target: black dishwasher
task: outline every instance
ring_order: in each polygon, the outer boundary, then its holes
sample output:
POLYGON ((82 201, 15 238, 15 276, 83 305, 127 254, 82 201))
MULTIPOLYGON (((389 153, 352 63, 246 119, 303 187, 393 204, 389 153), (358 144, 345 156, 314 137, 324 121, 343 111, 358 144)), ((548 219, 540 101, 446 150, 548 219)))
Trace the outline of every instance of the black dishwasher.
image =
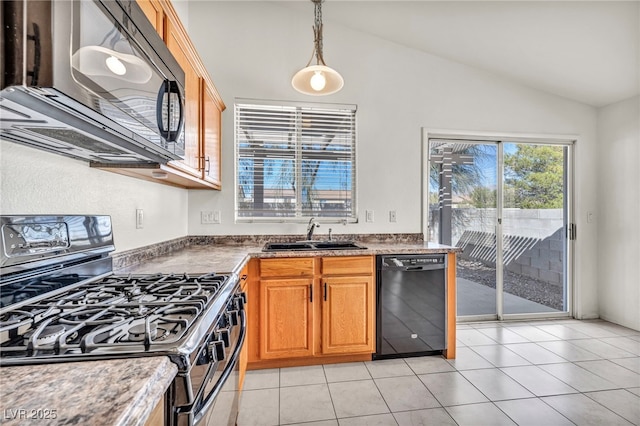
POLYGON ((377 273, 377 335, 376 352, 372 359, 382 359, 441 354, 446 347, 446 254, 426 254, 424 255, 380 255, 376 257, 377 273))

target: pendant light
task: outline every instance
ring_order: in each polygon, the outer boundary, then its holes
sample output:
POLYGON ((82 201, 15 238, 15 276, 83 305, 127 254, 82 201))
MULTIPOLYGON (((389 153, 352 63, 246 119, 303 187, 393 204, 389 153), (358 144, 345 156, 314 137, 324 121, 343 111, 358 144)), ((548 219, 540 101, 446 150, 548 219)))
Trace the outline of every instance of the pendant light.
POLYGON ((344 81, 341 75, 336 71, 325 64, 323 56, 322 31, 322 13, 321 6, 324 0, 311 0, 315 6, 315 20, 313 29, 314 33, 314 49, 311 58, 305 68, 301 69, 293 76, 292 83, 293 88, 303 94, 319 96, 332 94, 337 92, 344 86, 344 81), (315 56, 316 62, 315 66, 310 64, 315 56))

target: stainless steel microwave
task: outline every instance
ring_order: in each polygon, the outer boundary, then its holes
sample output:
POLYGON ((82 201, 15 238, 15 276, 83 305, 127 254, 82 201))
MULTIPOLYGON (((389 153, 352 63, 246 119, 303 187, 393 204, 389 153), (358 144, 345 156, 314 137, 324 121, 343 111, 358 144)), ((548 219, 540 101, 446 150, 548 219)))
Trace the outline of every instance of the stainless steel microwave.
POLYGON ((0 13, 2 28, 0 48, 2 52, 0 86, 0 138, 76 158, 106 164, 164 163, 184 157, 184 72, 135 1, 131 0, 2 0, 0 13))

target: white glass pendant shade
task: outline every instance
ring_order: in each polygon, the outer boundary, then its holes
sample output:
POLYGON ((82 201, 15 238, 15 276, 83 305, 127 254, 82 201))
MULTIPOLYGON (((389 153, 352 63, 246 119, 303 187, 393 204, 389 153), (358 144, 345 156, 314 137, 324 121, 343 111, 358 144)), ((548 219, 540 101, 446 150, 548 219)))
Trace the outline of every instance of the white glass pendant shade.
POLYGON ((100 46, 83 46, 72 55, 72 66, 81 73, 90 76, 112 77, 138 84, 145 84, 151 79, 152 73, 148 64, 138 57, 133 55, 120 52, 100 46))
POLYGON ((310 65, 300 70, 293 76, 292 83, 293 88, 303 94, 320 96, 332 94, 338 92, 344 86, 344 81, 341 75, 333 69, 325 65, 310 65))

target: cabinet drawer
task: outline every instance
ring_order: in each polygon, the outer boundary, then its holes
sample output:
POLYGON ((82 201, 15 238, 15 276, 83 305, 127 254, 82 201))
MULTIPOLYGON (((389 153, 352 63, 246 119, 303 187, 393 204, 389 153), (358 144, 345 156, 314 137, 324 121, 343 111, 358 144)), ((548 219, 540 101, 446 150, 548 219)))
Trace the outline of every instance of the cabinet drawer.
POLYGON ((371 275, 374 271, 374 267, 373 256, 346 256, 342 257, 324 257, 322 260, 322 275, 341 275, 346 274, 353 275, 364 274, 371 275))
POLYGON ((312 276, 314 275, 314 258, 278 258, 276 259, 261 259, 260 264, 260 277, 289 277, 312 276))

